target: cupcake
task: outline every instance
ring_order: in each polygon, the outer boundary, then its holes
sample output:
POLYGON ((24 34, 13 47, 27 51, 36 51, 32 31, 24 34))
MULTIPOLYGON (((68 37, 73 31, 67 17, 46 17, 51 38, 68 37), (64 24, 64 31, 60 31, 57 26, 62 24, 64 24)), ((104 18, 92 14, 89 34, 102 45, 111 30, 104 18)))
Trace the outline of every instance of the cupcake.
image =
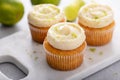
POLYGON ((46 39, 44 41, 43 46, 46 53, 46 56, 47 62, 50 66, 51 67, 58 70, 70 70, 74 69, 78 67, 82 64, 83 60, 83 58, 84 54, 83 54, 86 47, 86 43, 85 41, 86 35, 85 37, 84 31, 78 24, 66 22, 61 22, 63 23, 59 23, 52 26, 48 31, 46 39))
POLYGON ((112 10, 109 6, 95 3, 90 3, 92 4, 88 4, 82 7, 79 12, 78 17, 78 23, 85 31, 86 37, 86 41, 88 45, 97 46, 104 45, 110 42, 112 38, 114 27, 115 23, 113 18, 113 14, 112 10))
POLYGON ((45 40, 44 39, 46 36, 48 29, 54 24, 61 22, 65 22, 65 16, 60 10, 58 7, 52 4, 42 4, 34 6, 32 10, 29 12, 28 16, 28 20, 29 24, 32 37, 33 40, 37 42, 41 43, 45 40))

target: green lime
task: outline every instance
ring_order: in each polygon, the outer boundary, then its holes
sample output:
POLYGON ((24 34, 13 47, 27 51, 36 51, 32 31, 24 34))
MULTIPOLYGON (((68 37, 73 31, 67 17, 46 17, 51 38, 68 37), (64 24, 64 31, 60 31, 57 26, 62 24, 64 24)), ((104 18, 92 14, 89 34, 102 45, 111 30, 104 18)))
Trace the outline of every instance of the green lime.
POLYGON ((61 0, 31 0, 32 5, 42 4, 47 3, 57 5, 59 5, 60 1, 61 0))
POLYGON ((20 0, 0 0, 0 23, 1 23, 5 25, 11 25, 15 24, 19 21, 20 21, 24 13, 24 7, 20 0))
POLYGON ((85 2, 82 0, 73 0, 73 2, 64 7, 64 10, 63 10, 67 19, 67 21, 74 21, 78 15, 78 12, 80 8, 84 5, 85 5, 85 2))
POLYGON ((74 21, 76 19, 78 12, 78 10, 76 6, 72 5, 69 5, 65 7, 64 10, 65 15, 67 19, 67 21, 74 21))

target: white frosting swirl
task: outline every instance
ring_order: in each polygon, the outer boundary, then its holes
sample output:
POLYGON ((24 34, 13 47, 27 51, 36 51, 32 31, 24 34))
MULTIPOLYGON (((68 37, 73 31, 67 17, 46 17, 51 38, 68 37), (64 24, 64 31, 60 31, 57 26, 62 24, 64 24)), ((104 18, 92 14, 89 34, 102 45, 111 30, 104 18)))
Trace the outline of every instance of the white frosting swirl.
POLYGON ((53 46, 55 48, 62 50, 70 50, 75 49, 81 45, 82 45, 85 40, 86 36, 85 37, 84 31, 78 24, 66 22, 62 22, 64 23, 59 23, 52 26, 50 28, 48 31, 47 35, 47 39, 51 46, 53 46))
POLYGON ((41 27, 41 26, 44 27, 48 27, 54 24, 60 22, 58 21, 62 21, 65 17, 63 13, 59 11, 61 10, 56 6, 52 4, 41 4, 39 5, 34 6, 32 10, 30 11, 28 15, 28 19, 29 23, 33 24, 34 26, 41 27))
POLYGON ((84 25, 89 27, 96 28, 101 28, 107 26, 111 23, 113 22, 113 14, 112 10, 109 6, 95 3, 90 3, 92 4, 88 4, 84 6, 80 9, 78 19, 79 17, 79 22, 84 25))

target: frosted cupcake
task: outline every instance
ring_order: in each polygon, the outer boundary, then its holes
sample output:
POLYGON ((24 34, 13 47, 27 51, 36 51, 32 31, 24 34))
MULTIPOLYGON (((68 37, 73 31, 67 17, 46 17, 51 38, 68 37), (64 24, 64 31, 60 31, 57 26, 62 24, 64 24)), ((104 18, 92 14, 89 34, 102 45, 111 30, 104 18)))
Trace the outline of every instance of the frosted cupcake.
POLYGON ((111 41, 114 28, 114 24, 115 24, 113 17, 113 13, 111 8, 109 6, 95 3, 90 3, 92 4, 88 4, 82 7, 79 12, 78 20, 79 26, 80 24, 85 31, 86 37, 86 41, 88 45, 90 45, 97 46, 106 44, 111 41))
POLYGON ((48 63, 52 68, 60 70, 71 70, 76 68, 82 64, 83 60, 83 55, 85 54, 83 54, 86 47, 86 45, 85 38, 86 38, 83 30, 80 26, 74 23, 62 22, 64 23, 59 23, 52 26, 48 31, 46 39, 44 41, 43 46, 46 53, 46 58, 48 63))
POLYGON ((48 30, 52 25, 60 22, 64 22, 65 21, 65 17, 64 15, 57 6, 50 4, 42 4, 34 6, 32 10, 29 12, 28 16, 28 20, 30 27, 31 34, 33 39, 34 40, 40 43, 42 43, 44 39, 46 36, 48 30))

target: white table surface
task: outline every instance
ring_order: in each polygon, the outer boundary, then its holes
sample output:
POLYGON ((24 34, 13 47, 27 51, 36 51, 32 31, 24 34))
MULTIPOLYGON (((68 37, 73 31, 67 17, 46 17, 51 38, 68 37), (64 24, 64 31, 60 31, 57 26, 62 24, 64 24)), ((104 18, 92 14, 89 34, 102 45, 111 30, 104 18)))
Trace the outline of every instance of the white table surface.
MULTIPOLYGON (((30 0, 21 0, 23 3, 25 7, 25 13, 21 21, 12 27, 5 27, 1 25, 0 26, 0 38, 3 38, 12 34, 21 30, 29 30, 28 27, 27 16, 28 12, 31 8, 31 5, 30 0)), ((88 77, 83 80, 120 80, 120 67, 119 69, 120 65, 120 61, 119 61, 115 63, 110 66, 109 66, 106 68, 88 77)), ((12 71, 17 73, 18 75, 19 76, 14 76, 16 75, 11 73, 13 72, 4 71, 2 71, 9 74, 9 76, 13 76, 11 78, 15 79, 13 80, 18 80, 18 78, 20 78, 24 76, 24 74, 21 74, 16 68, 9 64, 4 65, 6 64, 3 65, 1 66, 0 69, 1 71, 4 67, 5 69, 7 65, 8 66, 12 69, 13 69, 12 71)), ((119 5, 120 1, 116 0, 112 3, 113 6, 113 3, 115 7, 116 5, 119 9, 120 11, 120 7, 119 5)), ((67 4, 65 3, 63 3, 63 0, 62 0, 62 5, 63 4, 67 4)), ((101 0, 101 2, 103 1, 105 0, 101 0)), ((109 1, 111 0, 106 0, 109 1)), ((115 17, 117 17, 116 15, 115 17)), ((64 0, 65 1, 67 0, 64 0)))

